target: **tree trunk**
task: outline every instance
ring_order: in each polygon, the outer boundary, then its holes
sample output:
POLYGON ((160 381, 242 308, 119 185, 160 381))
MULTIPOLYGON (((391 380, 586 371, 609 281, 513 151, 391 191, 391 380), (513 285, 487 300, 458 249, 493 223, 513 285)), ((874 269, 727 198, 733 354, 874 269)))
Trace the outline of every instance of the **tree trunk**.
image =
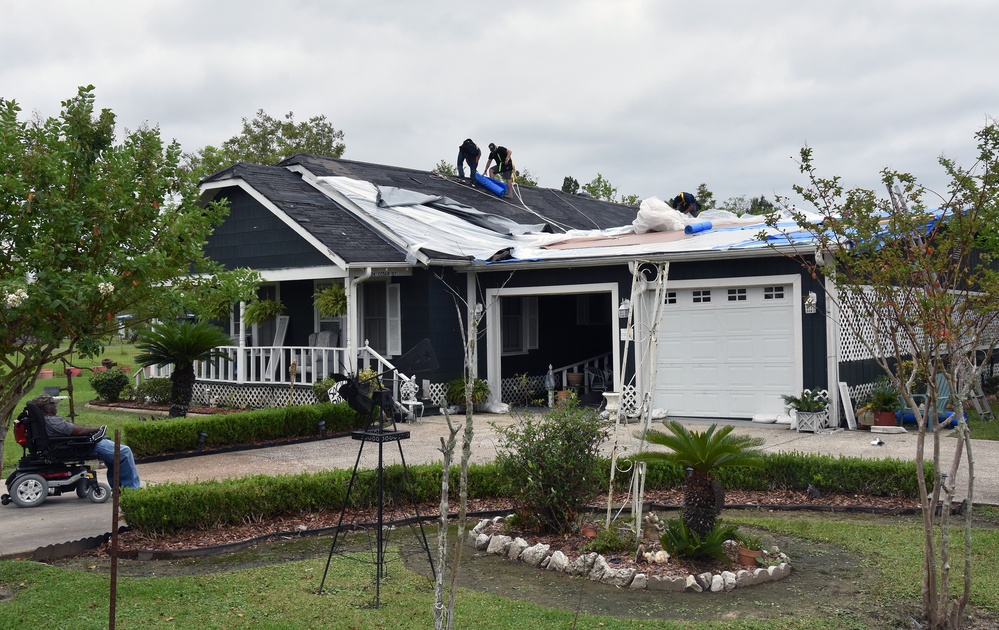
POLYGON ((703 538, 714 529, 718 511, 718 496, 716 492, 715 479, 709 473, 694 470, 687 479, 684 488, 683 519, 686 526, 703 538))

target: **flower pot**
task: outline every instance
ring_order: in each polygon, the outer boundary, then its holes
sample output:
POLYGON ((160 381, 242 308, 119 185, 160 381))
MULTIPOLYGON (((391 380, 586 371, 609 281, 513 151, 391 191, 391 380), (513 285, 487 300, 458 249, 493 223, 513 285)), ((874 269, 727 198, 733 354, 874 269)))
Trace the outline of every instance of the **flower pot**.
POLYGON ((584 525, 580 530, 580 534, 587 538, 591 539, 595 539, 598 534, 596 527, 592 525, 584 525))
POLYGON ((67 368, 66 372, 70 378, 79 377, 82 372, 82 368, 67 368))
POLYGON ((49 379, 53 378, 53 369, 43 369, 39 371, 37 378, 40 379, 49 379))
POLYGON ((874 412, 874 426, 895 426, 898 424, 895 413, 894 411, 886 411, 884 412, 874 412))
POLYGON ((131 366, 129 365, 121 365, 119 369, 123 372, 127 374, 130 374, 131 370, 131 366))
POLYGON ((557 393, 557 403, 560 407, 565 401, 568 401, 570 397, 570 392, 567 390, 559 390, 557 393))
POLYGON ((104 366, 94 366, 92 370, 94 374, 101 372, 106 372, 107 368, 104 366))
POLYGON ((741 546, 739 548, 739 564, 748 565, 752 566, 758 564, 759 556, 763 553, 759 550, 751 550, 745 547, 741 546))
POLYGON ((580 387, 583 383, 584 374, 581 372, 567 372, 567 382, 569 387, 580 387))
POLYGON ((816 412, 804 412, 799 410, 797 413, 797 431, 801 431, 814 432, 827 427, 829 417, 827 410, 816 412))

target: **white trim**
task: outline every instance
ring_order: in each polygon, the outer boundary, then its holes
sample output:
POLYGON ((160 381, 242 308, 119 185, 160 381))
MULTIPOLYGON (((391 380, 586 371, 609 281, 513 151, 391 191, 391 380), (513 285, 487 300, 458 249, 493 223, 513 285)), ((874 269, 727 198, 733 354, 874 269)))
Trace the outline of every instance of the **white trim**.
POLYGON ((244 180, 235 178, 201 185, 201 191, 237 187, 243 190, 311 245, 321 254, 325 256, 342 269, 346 269, 347 262, 332 250, 327 247, 298 223, 244 180))
POLYGON ((501 391, 502 337, 502 328, 499 324, 502 320, 498 297, 510 296, 570 295, 588 293, 610 293, 610 331, 615 391, 621 391, 622 376, 621 371, 620 343, 618 337, 618 323, 619 285, 615 282, 585 284, 557 285, 487 289, 485 294, 486 308, 485 312, 487 349, 486 378, 491 391, 490 402, 497 401, 501 391), (491 321, 498 325, 487 325, 491 321))
POLYGON ((304 280, 316 280, 320 281, 344 278, 348 275, 346 270, 333 266, 322 266, 320 267, 312 267, 277 269, 268 269, 256 270, 261 276, 265 282, 280 282, 304 280))
POLYGON ((402 354, 401 325, 401 312, 400 285, 395 283, 389 282, 386 287, 386 357, 398 356, 402 354))

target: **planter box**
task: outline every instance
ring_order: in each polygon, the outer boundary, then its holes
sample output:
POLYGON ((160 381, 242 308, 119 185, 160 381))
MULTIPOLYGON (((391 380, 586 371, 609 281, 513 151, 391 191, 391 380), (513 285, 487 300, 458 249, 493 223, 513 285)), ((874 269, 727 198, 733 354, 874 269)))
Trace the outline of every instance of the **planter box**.
POLYGON ((49 379, 53 378, 53 369, 43 369, 39 370, 37 378, 40 379, 49 379))
POLYGON ((103 366, 94 366, 92 370, 94 374, 101 372, 106 372, 107 368, 103 366))
POLYGON ((826 427, 828 423, 828 410, 824 410, 819 412, 804 412, 799 410, 797 413, 797 431, 814 432, 826 427))
POLYGON ((69 368, 66 370, 70 378, 77 377, 82 373, 82 369, 80 368, 69 368))

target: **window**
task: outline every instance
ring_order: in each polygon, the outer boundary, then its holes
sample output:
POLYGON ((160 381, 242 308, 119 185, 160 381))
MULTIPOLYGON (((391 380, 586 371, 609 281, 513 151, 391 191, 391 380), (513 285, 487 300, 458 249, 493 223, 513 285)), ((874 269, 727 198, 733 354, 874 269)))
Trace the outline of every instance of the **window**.
POLYGON ((707 303, 711 302, 711 290, 694 290, 692 293, 692 299, 693 303, 707 303))
POLYGON ((747 301, 747 290, 744 288, 738 288, 734 289, 730 288, 727 292, 727 298, 729 302, 738 301, 747 301))
POLYGON ((773 286, 769 287, 764 287, 764 300, 773 300, 784 299, 785 295, 784 288, 783 286, 773 286))
POLYGON ((675 291, 666 291, 665 302, 667 304, 677 304, 677 295, 675 291))
POLYGON ((501 323, 503 354, 507 355, 518 354, 523 354, 538 347, 538 304, 536 295, 522 297, 505 297, 501 299, 501 323))
POLYGON ((401 354, 401 320, 400 285, 391 283, 373 282, 362 285, 362 300, 363 314, 361 318, 363 325, 361 344, 366 339, 371 348, 384 356, 388 357, 401 354))

